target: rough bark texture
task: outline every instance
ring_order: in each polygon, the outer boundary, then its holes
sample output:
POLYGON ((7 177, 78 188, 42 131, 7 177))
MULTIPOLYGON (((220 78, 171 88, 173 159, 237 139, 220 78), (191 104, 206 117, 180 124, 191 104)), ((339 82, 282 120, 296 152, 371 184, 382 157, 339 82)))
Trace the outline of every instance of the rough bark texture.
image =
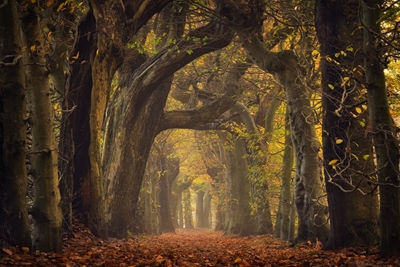
POLYGON ((27 183, 26 160, 26 100, 25 77, 21 55, 21 49, 22 45, 20 24, 16 1, 11 0, 2 8, 0 8, 0 56, 1 63, 0 72, 0 197, 0 239, 4 239, 8 244, 31 248, 32 242, 31 242, 26 193, 27 183))
POLYGON ((60 162, 63 179, 62 185, 65 189, 63 210, 66 215, 71 214, 71 187, 75 188, 73 194, 77 196, 74 202, 79 210, 83 213, 86 224, 90 224, 91 230, 96 234, 105 235, 105 228, 103 215, 95 213, 103 211, 100 194, 101 188, 101 180, 97 181, 101 172, 98 168, 99 157, 98 148, 93 144, 90 151, 93 157, 91 163, 96 168, 92 170, 89 160, 89 147, 91 138, 98 143, 99 131, 93 128, 101 125, 100 118, 104 115, 104 110, 93 110, 90 100, 91 94, 99 108, 104 108, 104 90, 108 91, 112 77, 118 64, 122 63, 121 57, 112 58, 107 62, 106 58, 112 56, 119 55, 124 43, 139 31, 142 27, 153 15, 161 10, 171 0, 160 0, 152 1, 142 0, 140 1, 126 1, 124 8, 121 1, 96 1, 91 3, 95 6, 97 21, 95 19, 92 8, 81 22, 78 28, 78 35, 71 58, 71 69, 68 83, 66 87, 67 92, 64 101, 65 110, 73 111, 70 115, 65 116, 62 126, 61 135, 65 137, 60 145, 64 162, 60 162), (105 71, 94 75, 100 75, 92 77, 92 66, 89 62, 95 62, 96 69, 105 71), (92 116, 92 138, 90 136, 89 117, 91 108, 93 111, 92 116), (92 93, 93 81, 98 81, 100 87, 92 93), (102 44, 101 50, 96 56, 97 46, 97 40, 102 44), (91 190, 91 177, 94 183, 94 190, 91 190), (100 34, 100 39, 97 38, 96 29, 100 34), (112 68, 107 69, 109 62, 112 68), (95 176, 90 176, 91 170, 95 176), (96 221, 97 217, 101 221, 96 221))
POLYGON ((385 79, 379 51, 375 50, 377 41, 375 34, 381 34, 380 23, 379 23, 383 1, 379 0, 372 0, 370 1, 363 1, 364 45, 364 61, 370 118, 371 122, 371 133, 373 137, 376 155, 377 157, 378 179, 380 185, 380 256, 385 257, 400 256, 400 208, 399 171, 399 156, 398 141, 394 123, 390 113, 385 83, 385 79))
POLYGON ((32 49, 26 49, 25 58, 27 64, 25 68, 28 94, 29 114, 29 119, 32 129, 32 147, 29 154, 32 170, 31 174, 34 182, 34 198, 32 210, 32 214, 35 224, 33 245, 35 249, 42 251, 47 251, 62 252, 62 237, 61 239, 62 225, 61 200, 59 188, 57 163, 58 157, 57 145, 53 128, 53 108, 50 98, 49 77, 46 75, 44 41, 37 14, 31 8, 28 13, 23 19, 23 27, 25 31, 25 45, 32 49))
POLYGON ((342 1, 318 0, 316 4, 316 23, 318 37, 321 43, 322 69, 322 102, 324 111, 323 116, 323 143, 324 169, 329 205, 331 228, 328 241, 324 249, 334 249, 347 246, 366 245, 371 245, 377 242, 377 196, 372 187, 365 178, 375 180, 374 176, 368 178, 368 173, 373 173, 374 169, 371 138, 365 133, 366 127, 369 123, 367 112, 363 111, 359 114, 364 108, 359 104, 363 99, 361 92, 364 79, 362 67, 363 63, 362 42, 362 33, 359 27, 359 0, 342 1))

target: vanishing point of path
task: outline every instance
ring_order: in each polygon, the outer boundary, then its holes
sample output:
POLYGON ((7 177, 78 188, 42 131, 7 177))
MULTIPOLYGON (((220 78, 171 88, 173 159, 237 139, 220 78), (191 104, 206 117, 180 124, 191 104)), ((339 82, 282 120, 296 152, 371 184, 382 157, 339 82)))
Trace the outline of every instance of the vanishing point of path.
POLYGON ((88 267, 95 266, 115 267, 124 266, 249 266, 353 266, 357 267, 374 266, 400 266, 400 258, 394 258, 384 261, 377 258, 376 248, 358 248, 329 252, 322 251, 319 244, 303 244, 291 249, 286 243, 266 235, 260 236, 251 236, 242 238, 235 236, 225 236, 220 232, 205 229, 185 230, 179 230, 174 234, 165 234, 158 236, 152 236, 140 235, 124 240, 111 239, 104 241, 95 238, 86 230, 82 230, 74 234, 74 238, 65 241, 63 255, 37 252, 32 254, 20 252, 15 248, 4 248, 0 255, 0 267, 7 266, 62 266, 67 267, 84 266, 88 267))

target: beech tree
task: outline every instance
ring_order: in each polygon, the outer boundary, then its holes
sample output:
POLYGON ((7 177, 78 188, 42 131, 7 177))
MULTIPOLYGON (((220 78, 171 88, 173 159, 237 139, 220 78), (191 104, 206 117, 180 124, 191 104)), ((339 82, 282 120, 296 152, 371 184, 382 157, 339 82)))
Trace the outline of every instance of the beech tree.
POLYGON ((243 45, 250 57, 258 67, 275 76, 284 87, 288 104, 291 135, 296 157, 296 182, 298 186, 296 198, 296 205, 299 219, 298 240, 311 239, 317 238, 324 243, 328 237, 329 230, 328 223, 327 206, 320 177, 320 166, 318 154, 320 146, 313 123, 313 112, 310 103, 309 91, 301 79, 301 68, 294 53, 288 49, 281 52, 271 52, 258 37, 262 25, 263 9, 262 1, 237 3, 232 1, 217 1, 220 14, 229 21, 239 36, 243 45))
POLYGON ((3 239, 13 245, 31 248, 31 240, 29 223, 28 218, 28 208, 26 198, 27 183, 26 160, 26 100, 26 87, 24 70, 22 58, 22 44, 20 24, 16 1, 12 0, 0 5, 0 112, 1 116, 0 123, 0 212, 0 231, 3 239))
POLYGON ((321 46, 322 96, 323 110, 323 146, 325 178, 329 203, 331 226, 329 240, 325 245, 326 249, 366 244, 375 244, 377 240, 377 195, 369 181, 375 179, 374 174, 375 167, 373 162, 371 137, 365 133, 366 128, 369 123, 368 112, 365 111, 365 96, 362 92, 362 85, 365 80, 363 68, 362 37, 362 32, 359 26, 359 20, 358 11, 359 1, 316 1, 316 27, 321 46))
POLYGON ((365 55, 364 59, 364 63, 369 112, 371 127, 370 132, 373 138, 376 153, 378 180, 380 187, 380 257, 400 256, 400 208, 399 171, 399 145, 395 126, 391 116, 387 96, 387 92, 386 87, 382 54, 376 45, 381 37, 381 30, 380 23, 383 6, 383 1, 377 0, 375 1, 363 1, 362 17, 363 27, 363 46, 365 55))

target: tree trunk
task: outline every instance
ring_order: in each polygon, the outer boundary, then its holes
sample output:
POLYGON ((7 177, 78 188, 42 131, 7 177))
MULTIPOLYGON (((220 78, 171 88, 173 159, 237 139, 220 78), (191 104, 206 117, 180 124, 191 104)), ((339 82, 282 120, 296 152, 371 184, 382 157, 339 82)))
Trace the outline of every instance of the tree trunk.
MULTIPOLYGON (((267 158, 268 148, 268 142, 270 141, 272 130, 273 117, 280 103, 277 99, 271 101, 270 105, 267 110, 268 116, 265 120, 266 124, 266 138, 261 138, 259 142, 259 137, 257 137, 257 141, 253 140, 249 140, 252 152, 247 157, 247 163, 251 165, 251 172, 247 174, 249 178, 247 178, 252 185, 253 192, 251 192, 253 201, 256 207, 257 223, 257 234, 268 234, 273 232, 272 220, 271 215, 270 206, 268 198, 268 184, 263 173, 263 167, 267 158)), ((244 104, 238 102, 230 109, 233 111, 239 113, 241 120, 245 124, 247 133, 250 135, 262 136, 261 135, 250 112, 244 104)), ((244 201, 249 201, 250 204, 250 199, 244 201)))
MULTIPOLYGON (((60 158, 59 156, 60 187, 62 199, 63 225, 63 229, 68 235, 72 234, 72 207, 74 206, 78 214, 87 215, 90 199, 90 190, 88 181, 90 164, 88 154, 89 142, 89 123, 90 103, 88 106, 87 101, 90 97, 92 85, 92 77, 90 61, 90 57, 94 55, 96 47, 92 32, 95 30, 95 20, 92 12, 90 9, 87 14, 83 17, 77 29, 77 35, 73 50, 71 52, 72 55, 79 55, 79 57, 71 60, 69 74, 66 85, 62 108, 64 110, 61 124, 59 148, 60 158)), ((87 217, 85 215, 83 222, 87 225, 87 217)))
POLYGON ((170 199, 169 178, 170 174, 168 166, 167 159, 165 155, 160 155, 160 164, 161 168, 159 178, 159 203, 160 207, 161 227, 161 232, 166 233, 170 232, 175 233, 175 230, 172 222, 171 211, 170 199))
POLYGON ((10 0, 4 7, 0 8, 0 57, 2 65, 0 71, 0 146, 0 239, 4 239, 10 244, 31 249, 32 243, 30 235, 30 229, 28 217, 28 209, 26 196, 27 182, 26 159, 26 125, 25 121, 26 115, 26 95, 24 70, 22 61, 21 50, 22 45, 20 24, 16 1, 10 0))
POLYGON ((204 191, 200 190, 196 193, 196 227, 203 228, 204 228, 204 195, 205 195, 204 191))
POLYGON ((205 193, 204 200, 204 210, 203 208, 204 216, 204 228, 211 228, 212 217, 211 210, 211 206, 212 196, 210 193, 210 191, 208 191, 205 193))
POLYGON ((399 154, 397 134, 390 112, 388 101, 383 68, 380 51, 376 49, 375 45, 378 41, 376 35, 381 33, 380 21, 381 15, 382 0, 373 0, 371 1, 363 1, 364 45, 364 66, 365 70, 370 120, 371 118, 371 128, 370 132, 373 138, 377 160, 378 178, 380 185, 380 256, 385 258, 400 256, 400 194, 398 174, 399 174, 399 154))
POLYGON ((285 131, 285 144, 283 160, 282 165, 282 182, 281 186, 280 207, 281 215, 280 230, 280 240, 289 240, 289 232, 290 216, 290 212, 292 200, 291 185, 291 181, 293 165, 293 152, 292 143, 289 126, 288 116, 286 116, 285 131))
POLYGON ((171 202, 172 216, 172 217, 177 227, 183 228, 183 219, 182 192, 187 189, 189 188, 192 183, 193 180, 186 177, 184 182, 174 180, 176 181, 172 184, 171 202))
MULTIPOLYGON (((321 44, 322 89, 323 119, 323 149, 325 178, 329 205, 331 228, 328 241, 325 245, 324 249, 335 249, 343 247, 366 245, 374 245, 377 240, 377 197, 371 184, 364 178, 374 171, 371 137, 365 134, 366 127, 369 123, 368 115, 360 103, 363 103, 362 84, 365 79, 363 74, 362 33, 359 26, 359 0, 346 1, 318 0, 316 4, 316 18, 317 34, 321 44)), ((368 178, 374 180, 374 176, 368 178)))
POLYGON ((25 56, 26 64, 26 80, 28 87, 29 120, 32 128, 32 147, 29 154, 32 170, 32 175, 34 183, 34 200, 32 210, 32 215, 35 222, 35 227, 33 245, 35 249, 42 251, 52 251, 60 253, 62 250, 62 223, 61 200, 59 188, 57 162, 58 158, 57 151, 57 145, 53 128, 53 107, 50 100, 49 87, 49 79, 46 74, 47 70, 45 68, 46 63, 43 37, 37 14, 32 9, 23 19, 23 27, 25 30, 25 45, 31 49, 26 49, 25 56))
POLYGON ((192 211, 191 202, 191 196, 190 189, 188 189, 183 192, 183 201, 184 215, 184 219, 185 229, 192 229, 194 228, 193 223, 192 211))
POLYGON ((240 235, 243 236, 253 235, 257 233, 256 218, 252 215, 253 213, 250 204, 251 204, 250 195, 250 185, 248 167, 249 164, 245 141, 242 139, 236 139, 234 142, 234 152, 236 160, 235 164, 237 165, 237 177, 238 181, 239 205, 240 232, 240 235))

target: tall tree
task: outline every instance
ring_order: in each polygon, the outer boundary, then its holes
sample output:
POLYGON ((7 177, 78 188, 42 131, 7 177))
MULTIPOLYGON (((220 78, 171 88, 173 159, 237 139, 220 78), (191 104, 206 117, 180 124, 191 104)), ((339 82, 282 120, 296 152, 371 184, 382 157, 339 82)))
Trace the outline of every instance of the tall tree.
POLYGON ((32 215, 35 222, 34 240, 33 241, 34 248, 43 251, 49 251, 62 252, 62 240, 61 236, 62 228, 61 198, 60 196, 57 165, 58 159, 58 153, 54 130, 53 115, 53 106, 51 102, 49 92, 50 88, 46 65, 46 47, 42 30, 37 12, 38 7, 33 4, 28 6, 27 12, 22 20, 22 26, 24 30, 25 45, 29 48, 25 50, 24 57, 26 61, 25 71, 28 94, 29 116, 28 120, 32 130, 32 147, 29 153, 29 157, 32 169, 31 172, 34 184, 34 198, 32 210, 32 215))
MULTIPOLYGON (((100 141, 100 131, 105 110, 105 103, 107 99, 112 77, 117 69, 123 62, 123 49, 126 42, 132 38, 153 15, 161 10, 171 0, 159 0, 150 2, 144 0, 140 1, 95 1, 79 24, 76 39, 71 58, 71 72, 67 82, 64 103, 65 110, 70 111, 64 118, 60 135, 64 137, 60 148, 66 161, 60 165, 66 187, 67 199, 71 198, 71 190, 78 196, 78 203, 85 222, 96 235, 103 236, 107 235, 104 213, 104 199, 102 195, 102 173, 99 168, 100 152, 100 146, 96 146, 100 141), (87 103, 92 97, 94 104, 88 105, 87 103), (99 85, 92 91, 94 82, 99 85), (97 71, 92 71, 94 65, 97 71), (96 143, 90 144, 90 140, 96 143), (96 37, 99 32, 100 37, 96 37), (98 49, 97 44, 101 45, 98 49), (94 109, 96 105, 98 109, 94 109)), ((71 206, 65 206, 66 211, 71 206)))
POLYGON ((22 46, 21 31, 16 1, 12 0, 3 3, 0 7, 0 110, 1 117, 0 124, 0 227, 0 238, 4 238, 9 244, 31 248, 31 244, 30 230, 28 216, 28 208, 26 198, 27 181, 26 162, 26 125, 25 121, 26 117, 26 92, 25 77, 22 59, 22 46))
POLYGON ((378 181, 380 185, 380 257, 400 256, 400 200, 399 177, 399 155, 398 140, 394 123, 390 113, 384 75, 381 50, 377 48, 381 34, 380 22, 383 5, 383 0, 373 0, 371 1, 363 1, 362 17, 364 38, 363 40, 365 57, 364 58, 364 63, 370 120, 371 126, 370 132, 373 137, 377 163, 378 181))
POLYGON ((377 196, 367 179, 374 179, 374 168, 371 137, 365 134, 366 127, 369 123, 368 115, 363 106, 364 100, 362 84, 365 80, 363 72, 362 32, 359 26, 359 0, 343 1, 318 0, 316 4, 316 12, 315 21, 318 38, 321 44, 322 97, 323 113, 323 148, 325 177, 329 206, 331 226, 328 243, 324 245, 327 250, 342 247, 360 245, 371 245, 377 242, 377 196), (372 173, 371 177, 367 176, 372 173))
POLYGON ((305 83, 302 79, 302 69, 295 54, 290 49, 279 52, 271 52, 259 38, 264 15, 265 2, 261 1, 245 1, 237 2, 226 0, 217 0, 220 14, 227 19, 238 34, 244 47, 255 64, 263 70, 274 75, 283 86, 286 94, 288 105, 292 139, 296 157, 296 175, 295 182, 304 190, 297 190, 298 194, 297 199, 306 201, 298 201, 298 211, 307 207, 307 211, 299 215, 299 220, 303 220, 305 226, 307 226, 305 235, 298 235, 302 239, 306 238, 313 239, 318 238, 321 242, 326 242, 329 232, 327 205, 322 186, 318 152, 321 146, 316 135, 314 124, 314 116, 310 101, 310 93, 305 83))

